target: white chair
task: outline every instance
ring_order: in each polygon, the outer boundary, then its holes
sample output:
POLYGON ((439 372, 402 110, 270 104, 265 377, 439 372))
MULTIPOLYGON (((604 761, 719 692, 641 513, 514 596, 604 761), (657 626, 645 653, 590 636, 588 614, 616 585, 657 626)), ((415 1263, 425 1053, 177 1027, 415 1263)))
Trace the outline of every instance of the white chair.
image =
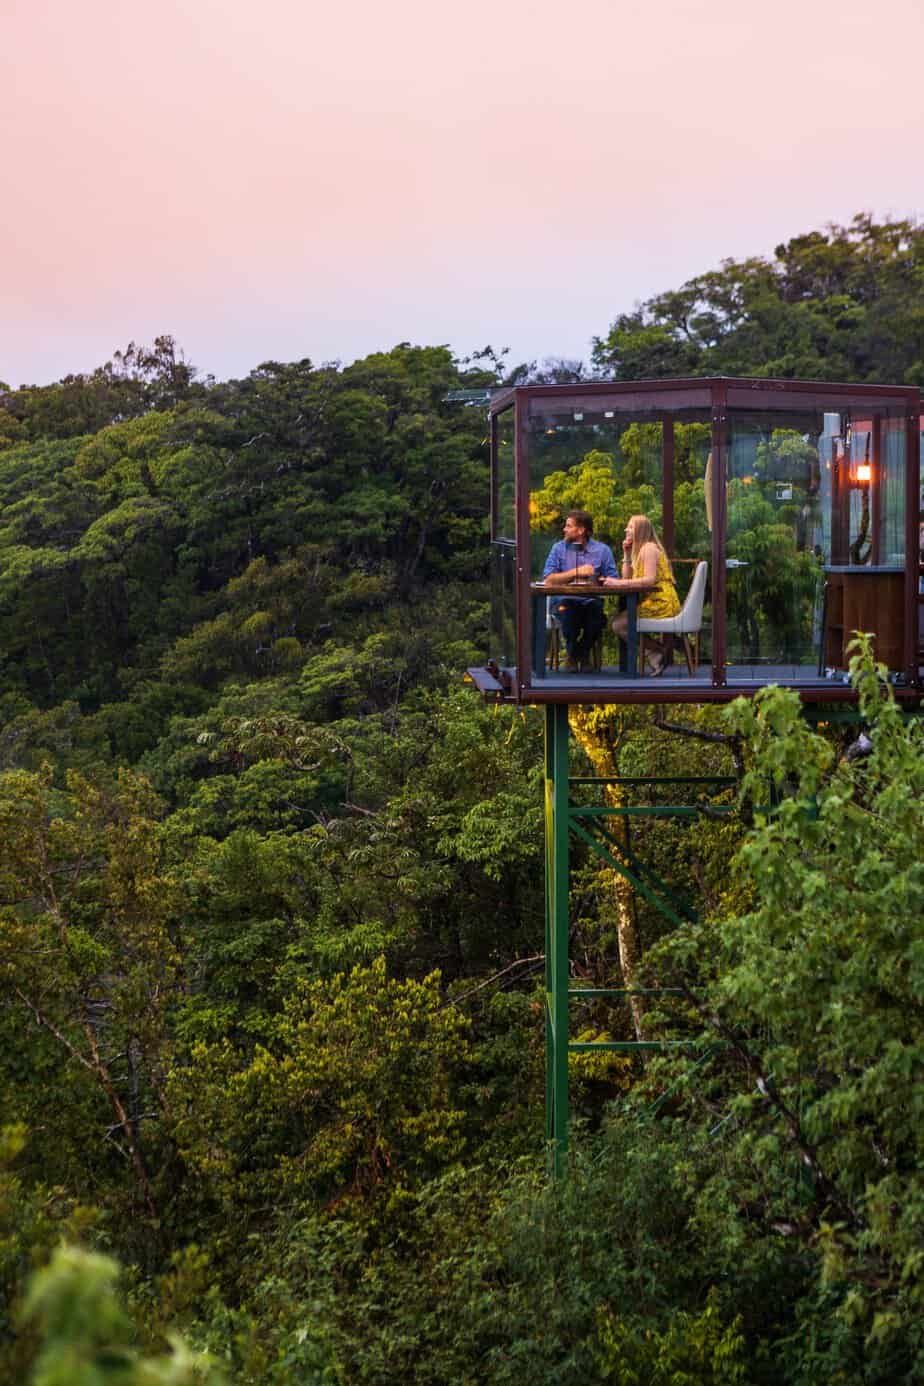
MULTIPOLYGON (((699 664, 699 635, 701 628, 708 563, 701 560, 696 567, 690 588, 679 613, 675 617, 656 619, 638 618, 637 627, 639 635, 652 634, 681 636, 689 674, 693 676, 699 664)), ((643 642, 639 641, 639 653, 641 662, 643 642)))

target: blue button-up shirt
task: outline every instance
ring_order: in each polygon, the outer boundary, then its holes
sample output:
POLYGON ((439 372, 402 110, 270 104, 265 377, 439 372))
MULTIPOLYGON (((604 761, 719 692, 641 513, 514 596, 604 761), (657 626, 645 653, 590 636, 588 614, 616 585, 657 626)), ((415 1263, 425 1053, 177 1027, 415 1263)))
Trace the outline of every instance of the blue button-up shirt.
MULTIPOLYGON (((619 573, 610 547, 590 537, 583 546, 563 540, 556 542, 548 554, 543 571, 543 580, 551 573, 567 572, 587 564, 594 564, 594 577, 599 580, 605 577, 618 577, 619 573)), ((595 597, 572 597, 565 588, 560 594, 571 600, 600 600, 595 597)))

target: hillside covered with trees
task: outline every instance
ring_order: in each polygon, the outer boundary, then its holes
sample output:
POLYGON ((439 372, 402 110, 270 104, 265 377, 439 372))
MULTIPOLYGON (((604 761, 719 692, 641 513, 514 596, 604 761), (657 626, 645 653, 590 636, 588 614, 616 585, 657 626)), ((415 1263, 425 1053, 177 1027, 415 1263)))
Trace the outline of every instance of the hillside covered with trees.
POLYGON ((857 649, 865 726, 805 722, 794 696, 776 689, 726 711, 622 709, 574 715, 575 742, 586 772, 731 776, 733 815, 640 823, 636 847, 692 906, 678 930, 575 850, 571 955, 580 984, 618 986, 630 918, 639 979, 674 991, 640 1012, 597 998, 580 1009, 580 1037, 669 1039, 662 1054, 574 1056, 570 1078, 577 1136, 567 1179, 550 1185, 544 1165, 542 718, 486 708, 460 678, 487 650, 487 458, 485 414, 446 395, 526 380, 731 373, 924 383, 924 227, 862 218, 779 246, 773 259, 730 262, 619 317, 594 343, 592 362, 511 363, 491 348, 461 361, 446 347, 399 346, 348 365, 264 362, 239 381, 200 376, 168 335, 54 384, 0 390, 0 1380, 46 1383, 592 1383, 912 1383, 924 1374, 924 1214, 921 1021, 924 1004, 924 745, 857 649))

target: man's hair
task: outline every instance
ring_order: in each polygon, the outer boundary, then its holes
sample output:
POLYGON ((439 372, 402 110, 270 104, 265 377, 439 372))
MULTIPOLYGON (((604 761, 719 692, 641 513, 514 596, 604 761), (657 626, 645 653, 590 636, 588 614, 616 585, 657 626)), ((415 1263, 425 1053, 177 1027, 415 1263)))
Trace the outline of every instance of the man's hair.
POLYGON ((585 530, 587 536, 590 537, 593 532, 593 518, 587 511, 580 509, 571 509, 567 514, 566 518, 572 519, 581 527, 585 530))

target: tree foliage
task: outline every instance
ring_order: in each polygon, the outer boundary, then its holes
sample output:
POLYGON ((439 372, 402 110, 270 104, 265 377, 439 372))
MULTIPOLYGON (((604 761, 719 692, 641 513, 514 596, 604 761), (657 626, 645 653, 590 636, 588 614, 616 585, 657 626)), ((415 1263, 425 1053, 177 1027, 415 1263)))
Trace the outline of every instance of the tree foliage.
POLYGON ((836 225, 796 237, 776 247, 773 257, 723 261, 720 269, 698 275, 678 289, 659 294, 631 312, 618 315, 606 335, 594 339, 593 360, 597 371, 625 380, 690 375, 766 376, 804 379, 924 383, 924 227, 909 219, 876 222, 869 213, 860 213, 845 227, 836 225))

